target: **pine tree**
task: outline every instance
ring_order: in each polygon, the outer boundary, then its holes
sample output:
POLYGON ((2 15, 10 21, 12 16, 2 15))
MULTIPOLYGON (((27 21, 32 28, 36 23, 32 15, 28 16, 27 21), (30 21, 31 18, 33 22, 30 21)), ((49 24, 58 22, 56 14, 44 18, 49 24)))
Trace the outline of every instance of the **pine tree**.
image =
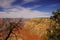
POLYGON ((49 40, 60 40, 60 9, 58 10, 57 11, 52 13, 54 15, 49 18, 52 20, 50 25, 51 25, 47 32, 48 34, 47 33, 48 39, 49 40), (55 22, 54 25, 51 23, 55 22))

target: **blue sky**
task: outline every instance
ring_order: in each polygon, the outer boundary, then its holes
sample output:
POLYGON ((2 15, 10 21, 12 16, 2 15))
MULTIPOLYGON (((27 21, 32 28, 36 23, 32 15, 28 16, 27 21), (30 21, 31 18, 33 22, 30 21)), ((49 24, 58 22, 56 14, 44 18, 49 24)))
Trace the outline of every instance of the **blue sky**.
MULTIPOLYGON (((45 12, 50 14, 47 14, 51 16, 50 12, 51 14, 52 11, 56 11, 55 10, 60 8, 60 0, 0 0, 0 12, 6 12, 7 8, 9 11, 13 11, 10 9, 15 9, 16 8, 21 10, 22 8, 24 10, 25 9, 32 11, 44 12, 43 13, 44 15, 45 12)), ((17 10, 16 9, 16 11, 17 11, 17 10)), ((23 12, 24 12, 25 11, 23 11, 23 12)), ((26 10, 26 12, 27 12, 27 11, 26 10)), ((40 14, 41 14, 41 13, 40 12, 40 14)))

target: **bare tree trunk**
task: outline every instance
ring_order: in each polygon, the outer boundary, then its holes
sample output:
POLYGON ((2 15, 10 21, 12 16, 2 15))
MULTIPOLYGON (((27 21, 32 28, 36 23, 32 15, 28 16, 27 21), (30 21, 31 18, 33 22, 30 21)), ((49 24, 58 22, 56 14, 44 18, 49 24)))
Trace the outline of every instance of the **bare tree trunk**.
POLYGON ((12 31, 11 29, 8 35, 5 40, 9 40, 7 39, 9 38, 11 33, 12 33, 12 31))
POLYGON ((9 26, 10 30, 8 34, 8 35, 5 40, 9 40, 8 39, 10 36, 13 30, 17 25, 13 23, 10 23, 10 28, 9 26))

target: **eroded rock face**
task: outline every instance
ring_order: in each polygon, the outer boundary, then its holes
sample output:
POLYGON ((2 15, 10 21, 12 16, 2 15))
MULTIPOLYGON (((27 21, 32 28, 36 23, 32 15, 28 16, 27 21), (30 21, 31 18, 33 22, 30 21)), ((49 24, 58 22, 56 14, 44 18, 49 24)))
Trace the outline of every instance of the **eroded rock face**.
MULTIPOLYGON (((46 35, 46 30, 48 28, 50 20, 49 18, 35 18, 35 19, 29 19, 28 21, 24 21, 28 19, 23 19, 24 22, 23 23, 24 25, 21 25, 19 24, 19 26, 17 26, 12 30, 12 32, 9 38, 8 38, 8 40, 45 40, 45 37, 44 36, 46 35)), ((4 24, 7 24, 8 27, 10 22, 14 22, 15 23, 21 22, 19 21, 20 19, 5 19, 5 20, 3 19, 5 21, 4 24)), ((4 40, 8 34, 9 31, 7 30, 8 31, 0 32, 0 38, 1 40, 4 40), (4 34, 4 35, 3 34, 4 34)), ((5 26, 7 28, 6 25, 5 26)), ((3 23, 3 21, 2 22, 3 23)), ((2 25, 2 26, 4 26, 2 25)), ((2 29, 0 28, 0 29, 2 29)), ((4 27, 3 27, 4 28, 4 27)))
POLYGON ((48 18, 34 18, 36 19, 31 19, 31 20, 26 22, 24 26, 25 27, 31 30, 31 32, 32 32, 38 35, 45 34, 46 34, 46 29, 48 29, 50 24, 50 19, 48 18))

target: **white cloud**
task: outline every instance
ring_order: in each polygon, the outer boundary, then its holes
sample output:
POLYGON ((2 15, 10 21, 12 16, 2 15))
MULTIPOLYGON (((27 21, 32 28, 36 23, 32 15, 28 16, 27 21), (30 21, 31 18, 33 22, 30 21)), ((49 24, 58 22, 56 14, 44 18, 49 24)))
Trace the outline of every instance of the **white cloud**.
POLYGON ((8 12, 10 13, 2 12, 1 11, 0 17, 4 17, 13 18, 15 17, 16 18, 22 17, 27 18, 31 18, 40 17, 44 17, 42 16, 47 17, 46 15, 48 14, 48 13, 36 11, 32 11, 27 9, 17 10, 19 9, 13 9, 11 10, 15 12, 8 12))
MULTIPOLYGON (((34 10, 29 10, 32 8, 40 7, 40 5, 35 5, 35 6, 30 8, 26 8, 19 6, 15 6, 12 8, 10 7, 12 7, 11 4, 11 3, 15 1, 16 0, 0 0, 0 7, 7 8, 11 8, 12 9, 6 9, 8 10, 4 9, 6 10, 4 12, 0 12, 0 18, 30 18, 43 17, 49 17, 50 15, 49 14, 51 13, 47 12, 43 12, 34 10)), ((22 5, 29 2, 34 2, 36 0, 24 0, 24 3, 23 1, 22 5)))
POLYGON ((37 0, 22 0, 24 1, 20 4, 22 5, 26 4, 30 2, 35 2, 37 0))
POLYGON ((21 8, 17 7, 19 8, 14 8, 7 10, 4 12, 0 12, 0 18, 31 18, 44 17, 49 17, 50 15, 49 14, 51 13, 47 12, 42 12, 34 10, 31 10, 26 8, 20 7, 21 8))
POLYGON ((11 3, 15 1, 16 0, 0 0, 0 7, 7 8, 11 6, 11 3))

